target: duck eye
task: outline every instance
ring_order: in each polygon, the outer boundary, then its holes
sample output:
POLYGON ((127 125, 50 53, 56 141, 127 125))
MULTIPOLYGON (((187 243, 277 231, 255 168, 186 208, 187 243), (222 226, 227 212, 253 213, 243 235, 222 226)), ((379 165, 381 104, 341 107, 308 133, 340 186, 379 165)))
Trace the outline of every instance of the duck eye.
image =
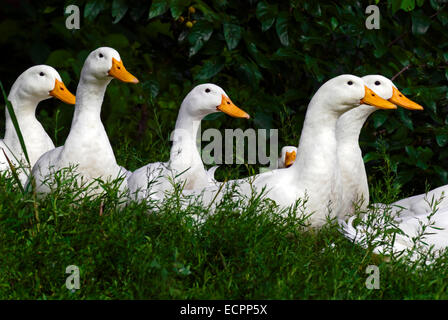
POLYGON ((375 84, 376 86, 377 84, 377 86, 381 84, 380 81, 376 81, 375 84))
POLYGON ((208 87, 205 91, 207 93, 209 93, 211 91, 208 87))
POLYGON ((104 57, 102 53, 99 53, 99 57, 102 58, 104 57))
POLYGON ((39 74, 40 76, 44 76, 45 75, 44 72, 40 72, 39 74))
POLYGON ((352 85, 353 83, 353 81, 348 81, 347 83, 348 85, 352 85))

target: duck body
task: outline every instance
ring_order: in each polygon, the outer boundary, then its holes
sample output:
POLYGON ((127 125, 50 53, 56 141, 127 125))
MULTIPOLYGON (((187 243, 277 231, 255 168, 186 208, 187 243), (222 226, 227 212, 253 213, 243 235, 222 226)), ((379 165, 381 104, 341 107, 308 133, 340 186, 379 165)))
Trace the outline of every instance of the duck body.
MULTIPOLYGON (((105 91, 112 78, 107 70, 112 70, 117 62, 122 63, 118 52, 111 48, 103 47, 92 52, 88 57, 81 72, 81 77, 76 94, 77 99, 70 132, 63 146, 46 153, 39 159, 33 168, 32 173, 36 181, 36 188, 39 193, 47 193, 51 191, 51 187, 47 181, 47 177, 52 177, 56 172, 64 168, 74 167, 77 175, 77 180, 80 184, 91 183, 91 190, 96 189, 98 182, 92 182, 97 179, 104 181, 110 181, 121 178, 125 178, 126 172, 118 165, 100 116, 105 91)), ((137 79, 128 73, 120 63, 120 71, 130 78, 129 82, 138 83, 137 79)), ((119 188, 125 191, 125 184, 121 183, 119 188)))
POLYGON ((205 187, 212 183, 214 171, 207 172, 203 164, 196 141, 201 121, 208 114, 221 111, 234 117, 249 118, 247 114, 232 103, 222 88, 213 84, 203 84, 195 87, 185 98, 181 104, 172 137, 173 144, 170 151, 170 161, 151 163, 134 171, 128 179, 128 184, 131 198, 138 201, 151 198, 156 199, 162 199, 167 191, 173 190, 174 184, 180 183, 185 190, 205 187))
MULTIPOLYGON (((342 197, 342 186, 337 153, 336 126, 338 119, 343 113, 360 105, 367 93, 362 79, 351 75, 343 75, 327 81, 316 93, 308 106, 297 152, 297 157, 294 163, 288 168, 270 171, 248 178, 226 182, 225 189, 234 183, 238 188, 238 193, 248 196, 252 194, 253 189, 258 192, 265 190, 265 197, 274 200, 280 207, 289 207, 301 199, 305 202, 304 207, 310 216, 310 222, 312 227, 321 227, 327 220, 327 216, 337 218, 342 197)), ((222 187, 199 191, 202 199, 209 203, 220 199, 219 191, 222 187)), ((386 103, 390 108, 394 107, 391 103, 386 103)))
MULTIPOLYGON (((362 127, 370 115, 378 109, 369 105, 365 104, 346 112, 338 119, 336 133, 338 144, 338 154, 339 164, 342 182, 344 189, 341 209, 344 213, 343 216, 351 216, 355 211, 356 206, 362 211, 366 211, 369 203, 369 190, 366 172, 361 150, 359 144, 359 138, 362 127)), ((395 86, 390 80, 383 76, 379 75, 370 75, 362 77, 366 85, 382 98, 405 108, 413 110, 423 110, 421 106, 406 98, 395 86)))
POLYGON ((418 215, 413 212, 402 208, 398 210, 394 207, 383 205, 377 207, 374 213, 378 218, 373 219, 373 227, 367 225, 367 216, 364 216, 361 223, 355 226, 354 221, 355 215, 346 221, 340 221, 342 231, 347 238, 356 243, 364 247, 368 247, 367 238, 374 244, 373 252, 377 254, 398 255, 408 252, 412 262, 420 258, 422 254, 425 255, 431 250, 435 253, 434 258, 436 258, 448 248, 448 210, 446 209, 434 212, 434 210, 426 214, 418 215), (393 216, 392 221, 385 221, 382 217, 382 213, 393 216), (395 230, 399 229, 399 232, 385 233, 382 232, 392 227, 395 230))

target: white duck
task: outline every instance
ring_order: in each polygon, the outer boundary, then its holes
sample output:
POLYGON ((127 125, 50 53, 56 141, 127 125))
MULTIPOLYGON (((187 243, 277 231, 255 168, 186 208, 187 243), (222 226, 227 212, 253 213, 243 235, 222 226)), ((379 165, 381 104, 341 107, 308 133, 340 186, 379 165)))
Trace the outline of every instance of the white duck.
MULTIPOLYGON (((373 252, 377 254, 396 255, 400 255, 407 252, 412 261, 421 258, 422 254, 426 255, 431 248, 436 258, 448 248, 448 210, 435 210, 428 214, 422 215, 412 215, 406 214, 406 209, 403 213, 404 217, 401 216, 399 211, 395 211, 393 207, 389 206, 377 206, 374 210, 365 215, 357 226, 354 225, 355 216, 351 217, 347 222, 341 220, 342 231, 347 238, 360 245, 366 248, 370 244, 374 246, 373 252)), ((434 261, 431 259, 426 262, 434 261)))
MULTIPOLYGON (((116 179, 127 174, 117 163, 112 148, 100 117, 101 109, 106 88, 113 78, 130 83, 138 83, 138 79, 126 70, 117 51, 107 47, 101 47, 90 53, 86 60, 82 69, 79 83, 77 89, 75 110, 70 131, 64 145, 42 155, 33 168, 32 174, 36 182, 36 189, 38 193, 47 193, 51 191, 52 177, 56 171, 72 166, 76 166, 76 172, 83 183, 89 183, 99 178, 104 181, 116 179)), ((97 185, 95 183, 91 185, 92 189, 97 185)))
MULTIPOLYGON (((300 199, 307 199, 306 206, 306 212, 311 214, 310 222, 313 227, 319 227, 326 223, 326 215, 337 216, 341 198, 341 184, 338 167, 336 132, 336 124, 339 118, 343 113, 364 103, 387 109, 396 109, 395 105, 379 97, 371 90, 366 87, 362 79, 352 75, 342 75, 328 81, 316 92, 308 106, 297 152, 297 158, 293 165, 284 169, 278 169, 251 177, 234 181, 227 182, 226 187, 235 183, 241 195, 250 195, 253 189, 258 192, 266 188, 265 196, 273 200, 282 207, 289 207, 300 199)), ((210 188, 193 192, 183 192, 187 195, 200 195, 205 203, 210 204, 214 201, 218 202, 222 194, 221 188, 210 188)))
POLYGON ((173 186, 173 182, 180 183, 184 183, 184 190, 204 187, 213 181, 214 172, 217 167, 214 167, 207 172, 204 167, 200 154, 197 148, 197 136, 200 123, 203 118, 209 114, 217 112, 223 112, 233 117, 240 118, 249 118, 248 114, 234 105, 222 88, 213 84, 208 83, 199 85, 189 92, 182 102, 172 136, 173 143, 170 153, 170 161, 165 163, 159 162, 149 164, 134 171, 128 179, 128 186, 130 191, 131 199, 141 200, 150 198, 163 199, 165 191, 171 190, 173 186))
MULTIPOLYGON (((339 119, 337 123, 336 134, 338 147, 338 157, 342 183, 344 189, 341 209, 344 216, 351 216, 354 212, 354 204, 358 205, 361 210, 366 210, 369 203, 369 192, 366 172, 361 150, 359 146, 359 135, 364 124, 367 119, 377 108, 367 105, 362 105, 359 107, 345 112, 339 119)), ((410 100, 403 95, 390 80, 383 76, 379 75, 369 75, 362 78, 366 85, 381 97, 399 106, 412 110, 423 110, 423 107, 410 100)))
MULTIPOLYGON (((55 147, 51 139, 35 116, 37 105, 42 101, 50 98, 55 97, 68 104, 75 104, 75 97, 64 85, 58 72, 52 67, 45 65, 37 65, 28 69, 21 74, 14 83, 8 96, 8 100, 10 101, 17 119, 18 124, 23 137, 29 160, 29 165, 32 167, 41 155, 55 147)), ((5 118, 6 118, 4 139, 0 141, 0 171, 5 171, 10 170, 7 157, 15 167, 18 168, 19 178, 23 184, 25 183, 29 172, 28 164, 10 115, 7 108, 5 108, 5 118)))
MULTIPOLYGON (((353 223, 356 217, 352 217, 347 222, 340 220, 342 231, 348 238, 362 245, 367 238, 373 236, 378 245, 374 250, 375 253, 391 253, 386 250, 392 249, 395 254, 407 249, 414 249, 415 244, 413 238, 423 231, 422 226, 427 225, 426 232, 423 236, 423 249, 427 250, 432 245, 437 251, 446 248, 448 244, 448 211, 446 207, 446 200, 443 196, 444 187, 440 187, 425 194, 415 196, 397 201, 388 206, 383 204, 374 204, 373 210, 363 218, 363 222, 355 227, 353 223), (392 227, 401 229, 402 233, 394 234, 395 243, 392 236, 384 234, 378 234, 378 228, 392 227), (374 227, 365 227, 366 223, 369 219, 374 221, 374 227), (436 206, 439 210, 434 210, 435 201, 439 201, 436 206), (377 216, 376 220, 371 219, 370 215, 377 216), (384 218, 383 213, 392 218, 384 218)), ((340 151, 340 155, 345 155, 345 161, 340 160, 341 173, 344 183, 344 192, 348 197, 353 197, 351 201, 345 201, 345 212, 352 213, 351 202, 361 195, 364 199, 368 199, 367 179, 362 161, 361 151, 357 141, 362 124, 374 110, 368 106, 362 106, 365 110, 360 109, 357 114, 352 110, 344 114, 337 123, 346 131, 337 131, 345 138, 346 144, 340 151), (355 121, 357 116, 360 121, 355 121)), ((375 75, 363 77, 367 85, 381 96, 396 104, 411 110, 423 110, 423 107, 408 99, 398 91, 391 81, 381 76, 375 75)), ((364 211, 367 207, 367 201, 361 207, 364 211)), ((415 254, 413 259, 419 256, 415 254)))

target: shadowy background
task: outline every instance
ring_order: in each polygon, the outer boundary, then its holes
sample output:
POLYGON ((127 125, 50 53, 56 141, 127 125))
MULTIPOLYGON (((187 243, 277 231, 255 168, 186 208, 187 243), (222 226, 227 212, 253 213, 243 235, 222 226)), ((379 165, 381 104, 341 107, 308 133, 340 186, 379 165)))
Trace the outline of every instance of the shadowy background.
MULTIPOLYGON (((2 0, 0 18, 0 47, 3 57, 0 66, 0 78, 7 92, 20 73, 34 64, 47 64, 56 67, 70 91, 75 93, 80 71, 88 53, 99 46, 110 46, 118 50, 127 69, 141 80, 140 85, 132 86, 113 80, 107 91, 102 114, 102 118, 119 163, 133 170, 149 162, 168 160, 170 144, 169 139, 182 98, 198 83, 211 82, 221 85, 235 103, 251 115, 251 120, 232 119, 222 114, 210 115, 201 127, 234 128, 279 128, 280 145, 297 145, 307 105, 315 91, 330 78, 345 73, 359 75, 380 74, 393 79, 397 87, 410 98, 426 108, 423 112, 413 112, 401 109, 394 111, 378 111, 367 121, 360 138, 370 182, 374 183, 381 172, 386 154, 391 169, 397 176, 395 187, 403 186, 404 195, 423 192, 427 183, 434 187, 448 183, 448 4, 440 0, 339 1, 320 3, 316 1, 261 1, 213 0, 130 1, 116 0, 61 1, 49 0, 37 2, 2 0), (71 4, 79 5, 81 15, 80 30, 68 30, 65 26, 65 7, 71 4), (367 30, 365 9, 370 4, 377 4, 380 9, 380 30, 367 30)), ((73 107, 51 100, 40 103, 38 116, 57 146, 63 144, 70 128, 73 107)), ((236 178, 255 172, 256 166, 234 165, 218 170, 218 176, 236 178)), ((5 129, 2 111, 0 130, 5 129)))

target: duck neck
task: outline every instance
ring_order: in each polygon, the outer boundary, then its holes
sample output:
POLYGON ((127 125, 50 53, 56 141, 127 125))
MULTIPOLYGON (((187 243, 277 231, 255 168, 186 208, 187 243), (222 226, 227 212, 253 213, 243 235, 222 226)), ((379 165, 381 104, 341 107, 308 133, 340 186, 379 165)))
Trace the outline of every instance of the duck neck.
POLYGON ((369 194, 367 178, 361 149, 359 145, 359 137, 363 126, 370 114, 374 112, 377 108, 367 105, 362 105, 346 112, 338 119, 336 132, 338 160, 341 178, 341 182, 344 187, 343 199, 341 210, 342 214, 352 214, 354 210, 353 202, 357 202, 362 199, 361 209, 365 209, 369 201, 369 194))
POLYGON ((205 115, 199 114, 193 115, 188 110, 194 109, 190 102, 183 100, 176 122, 175 129, 172 135, 172 140, 173 142, 170 154, 170 160, 180 165, 179 160, 181 163, 184 170, 192 166, 193 163, 198 164, 202 164, 200 155, 198 151, 197 138, 200 127, 201 121, 205 115))
POLYGON ((348 111, 341 115, 341 116, 337 122, 336 137, 337 137, 338 147, 343 145, 359 148, 359 139, 360 133, 364 124, 369 116, 377 109, 371 106, 366 105, 362 105, 358 107, 348 111))
POLYGON ((101 123, 101 109, 104 98, 105 92, 110 80, 98 81, 88 81, 82 78, 81 79, 77 87, 76 96, 76 102, 74 114, 72 124, 72 128, 85 123, 91 123, 93 120, 97 123, 101 123))
POLYGON ((331 110, 321 103, 317 103, 317 99, 313 99, 308 107, 299 143, 297 154, 297 158, 291 168, 294 173, 296 178, 305 183, 309 180, 311 182, 320 177, 325 180, 327 180, 334 175, 334 169, 337 164, 336 124, 340 113, 331 110))
MULTIPOLYGON (((12 91, 8 97, 8 99, 11 103, 24 140, 25 140, 31 129, 32 134, 38 134, 41 132, 36 132, 35 130, 43 129, 38 121, 35 116, 36 109, 39 102, 38 100, 31 97, 25 97, 12 91)), ((11 147, 18 145, 19 139, 10 114, 9 113, 8 108, 5 108, 5 133, 4 140, 7 145, 11 147)))

